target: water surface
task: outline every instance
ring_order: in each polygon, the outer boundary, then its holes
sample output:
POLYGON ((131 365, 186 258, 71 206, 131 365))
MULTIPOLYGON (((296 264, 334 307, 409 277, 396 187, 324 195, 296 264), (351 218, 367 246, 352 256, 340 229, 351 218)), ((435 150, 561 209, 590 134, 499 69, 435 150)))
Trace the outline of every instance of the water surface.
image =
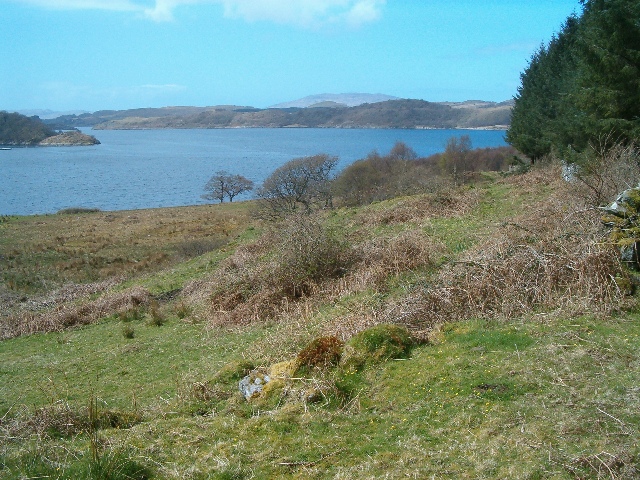
POLYGON ((293 158, 321 153, 339 156, 339 170, 376 149, 381 154, 387 153, 396 141, 404 141, 422 157, 445 150, 446 140, 453 136, 470 135, 474 148, 504 146, 504 131, 363 129, 259 129, 177 130, 82 130, 97 137, 102 144, 89 147, 51 147, 17 148, 0 152, 0 215, 23 215, 51 213, 70 207, 98 208, 102 210, 123 210, 201 204, 204 184, 217 171, 222 170, 243 175, 259 184, 275 169, 293 158))

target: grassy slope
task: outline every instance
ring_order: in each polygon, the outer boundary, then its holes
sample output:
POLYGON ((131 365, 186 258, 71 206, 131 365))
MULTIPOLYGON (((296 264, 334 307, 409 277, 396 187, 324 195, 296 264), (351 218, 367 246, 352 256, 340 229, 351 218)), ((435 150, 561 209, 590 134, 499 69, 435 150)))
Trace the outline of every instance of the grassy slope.
MULTIPOLYGON (((246 402, 236 391, 237 380, 231 373, 241 371, 241 359, 264 365, 289 359, 310 339, 358 311, 390 298, 400 298, 421 282, 429 282, 430 269, 391 275, 384 288, 359 291, 310 308, 301 316, 245 327, 211 329, 192 315, 180 321, 175 304, 163 305, 164 326, 154 326, 148 316, 123 322, 117 316, 78 329, 6 340, 0 343, 0 413, 6 413, 1 422, 0 477, 13 478, 31 477, 74 478, 79 464, 91 464, 91 438, 81 426, 61 436, 46 420, 48 411, 84 414, 90 398, 96 397, 101 410, 123 415, 139 411, 142 420, 130 428, 102 428, 99 433, 106 443, 100 454, 120 461, 125 457, 150 467, 158 478, 507 478, 634 478, 639 465, 640 379, 640 316, 632 311, 612 317, 585 313, 577 317, 541 312, 512 320, 470 319, 441 326, 433 332, 431 344, 415 347, 409 359, 391 361, 353 373, 346 372, 340 380, 352 393, 342 404, 330 395, 316 403, 298 401, 296 395, 321 375, 298 380, 270 398, 246 402), (133 327, 134 338, 123 337, 123 326, 133 327)), ((549 184, 524 181, 519 185, 498 182, 467 193, 478 199, 460 215, 435 216, 418 222, 409 210, 419 203, 404 199, 334 213, 330 221, 352 229, 354 235, 377 235, 418 228, 445 247, 438 262, 450 261, 512 219, 519 207, 547 197, 552 189, 549 184)), ((169 291, 215 267, 233 248, 232 243, 225 252, 212 252, 128 283, 145 284, 154 294, 169 291)), ((16 226, 31 219, 18 219, 3 231, 5 246, 39 228, 36 224, 22 230, 16 226)), ((89 214, 95 225, 102 214, 89 214)))

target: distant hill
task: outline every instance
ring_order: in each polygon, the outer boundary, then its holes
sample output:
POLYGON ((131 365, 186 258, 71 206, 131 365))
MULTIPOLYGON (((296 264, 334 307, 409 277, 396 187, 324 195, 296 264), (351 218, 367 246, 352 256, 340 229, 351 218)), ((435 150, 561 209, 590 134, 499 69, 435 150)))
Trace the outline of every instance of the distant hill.
POLYGON ((376 103, 391 100, 398 100, 398 97, 382 94, 350 93, 345 93, 341 94, 321 94, 308 96, 297 100, 276 104, 269 108, 305 108, 313 106, 326 102, 332 102, 335 104, 341 104, 349 107, 358 106, 367 103, 376 103))
POLYGON ((159 129, 172 128, 176 129, 239 128, 381 128, 436 129, 474 128, 479 129, 503 129, 509 125, 512 102, 499 103, 480 101, 436 103, 419 100, 398 99, 372 103, 366 103, 351 107, 344 106, 330 100, 312 103, 308 107, 297 107, 258 109, 250 107, 227 106, 207 107, 169 107, 157 109, 140 109, 120 111, 103 111, 77 116, 67 116, 48 121, 59 129, 80 126, 91 126, 96 129, 159 129))
POLYGON ((41 120, 36 116, 28 117, 18 113, 11 113, 4 111, 0 111, 0 145, 22 146, 49 145, 53 146, 72 145, 90 145, 100 143, 95 137, 77 132, 70 132, 59 134, 41 120))

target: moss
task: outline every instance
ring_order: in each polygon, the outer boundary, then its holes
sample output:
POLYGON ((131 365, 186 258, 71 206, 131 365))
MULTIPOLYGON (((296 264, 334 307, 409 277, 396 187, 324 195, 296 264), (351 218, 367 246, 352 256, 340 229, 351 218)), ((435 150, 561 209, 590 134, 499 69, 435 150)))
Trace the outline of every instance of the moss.
POLYGON ((303 368, 311 368, 322 369, 337 365, 342 355, 342 350, 344 343, 334 336, 321 337, 314 340, 298 354, 297 358, 299 366, 303 368))
POLYGON ((297 359, 291 360, 277 363, 271 366, 269 370, 269 376, 272 378, 289 378, 294 376, 300 365, 297 359))
POLYGON ((243 360, 240 361, 232 361, 223 366, 214 376, 212 380, 213 383, 227 384, 239 381, 256 367, 250 362, 243 360))
POLYGON ((414 343, 409 333, 406 328, 397 325, 389 324, 382 324, 370 328, 361 332, 350 339, 345 348, 342 365, 348 369, 354 369, 358 370, 362 369, 365 365, 383 362, 390 359, 401 358, 406 358, 409 354, 414 343))

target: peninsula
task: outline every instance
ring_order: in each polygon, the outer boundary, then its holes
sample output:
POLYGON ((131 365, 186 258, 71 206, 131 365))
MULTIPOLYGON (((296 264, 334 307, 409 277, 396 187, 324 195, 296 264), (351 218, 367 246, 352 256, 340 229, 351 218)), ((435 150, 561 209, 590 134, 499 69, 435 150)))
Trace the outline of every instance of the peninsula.
POLYGON ((93 136, 84 134, 74 129, 64 132, 57 132, 49 126, 44 124, 37 116, 28 117, 17 113, 11 113, 4 111, 0 111, 0 145, 11 146, 87 146, 101 143, 93 136))

